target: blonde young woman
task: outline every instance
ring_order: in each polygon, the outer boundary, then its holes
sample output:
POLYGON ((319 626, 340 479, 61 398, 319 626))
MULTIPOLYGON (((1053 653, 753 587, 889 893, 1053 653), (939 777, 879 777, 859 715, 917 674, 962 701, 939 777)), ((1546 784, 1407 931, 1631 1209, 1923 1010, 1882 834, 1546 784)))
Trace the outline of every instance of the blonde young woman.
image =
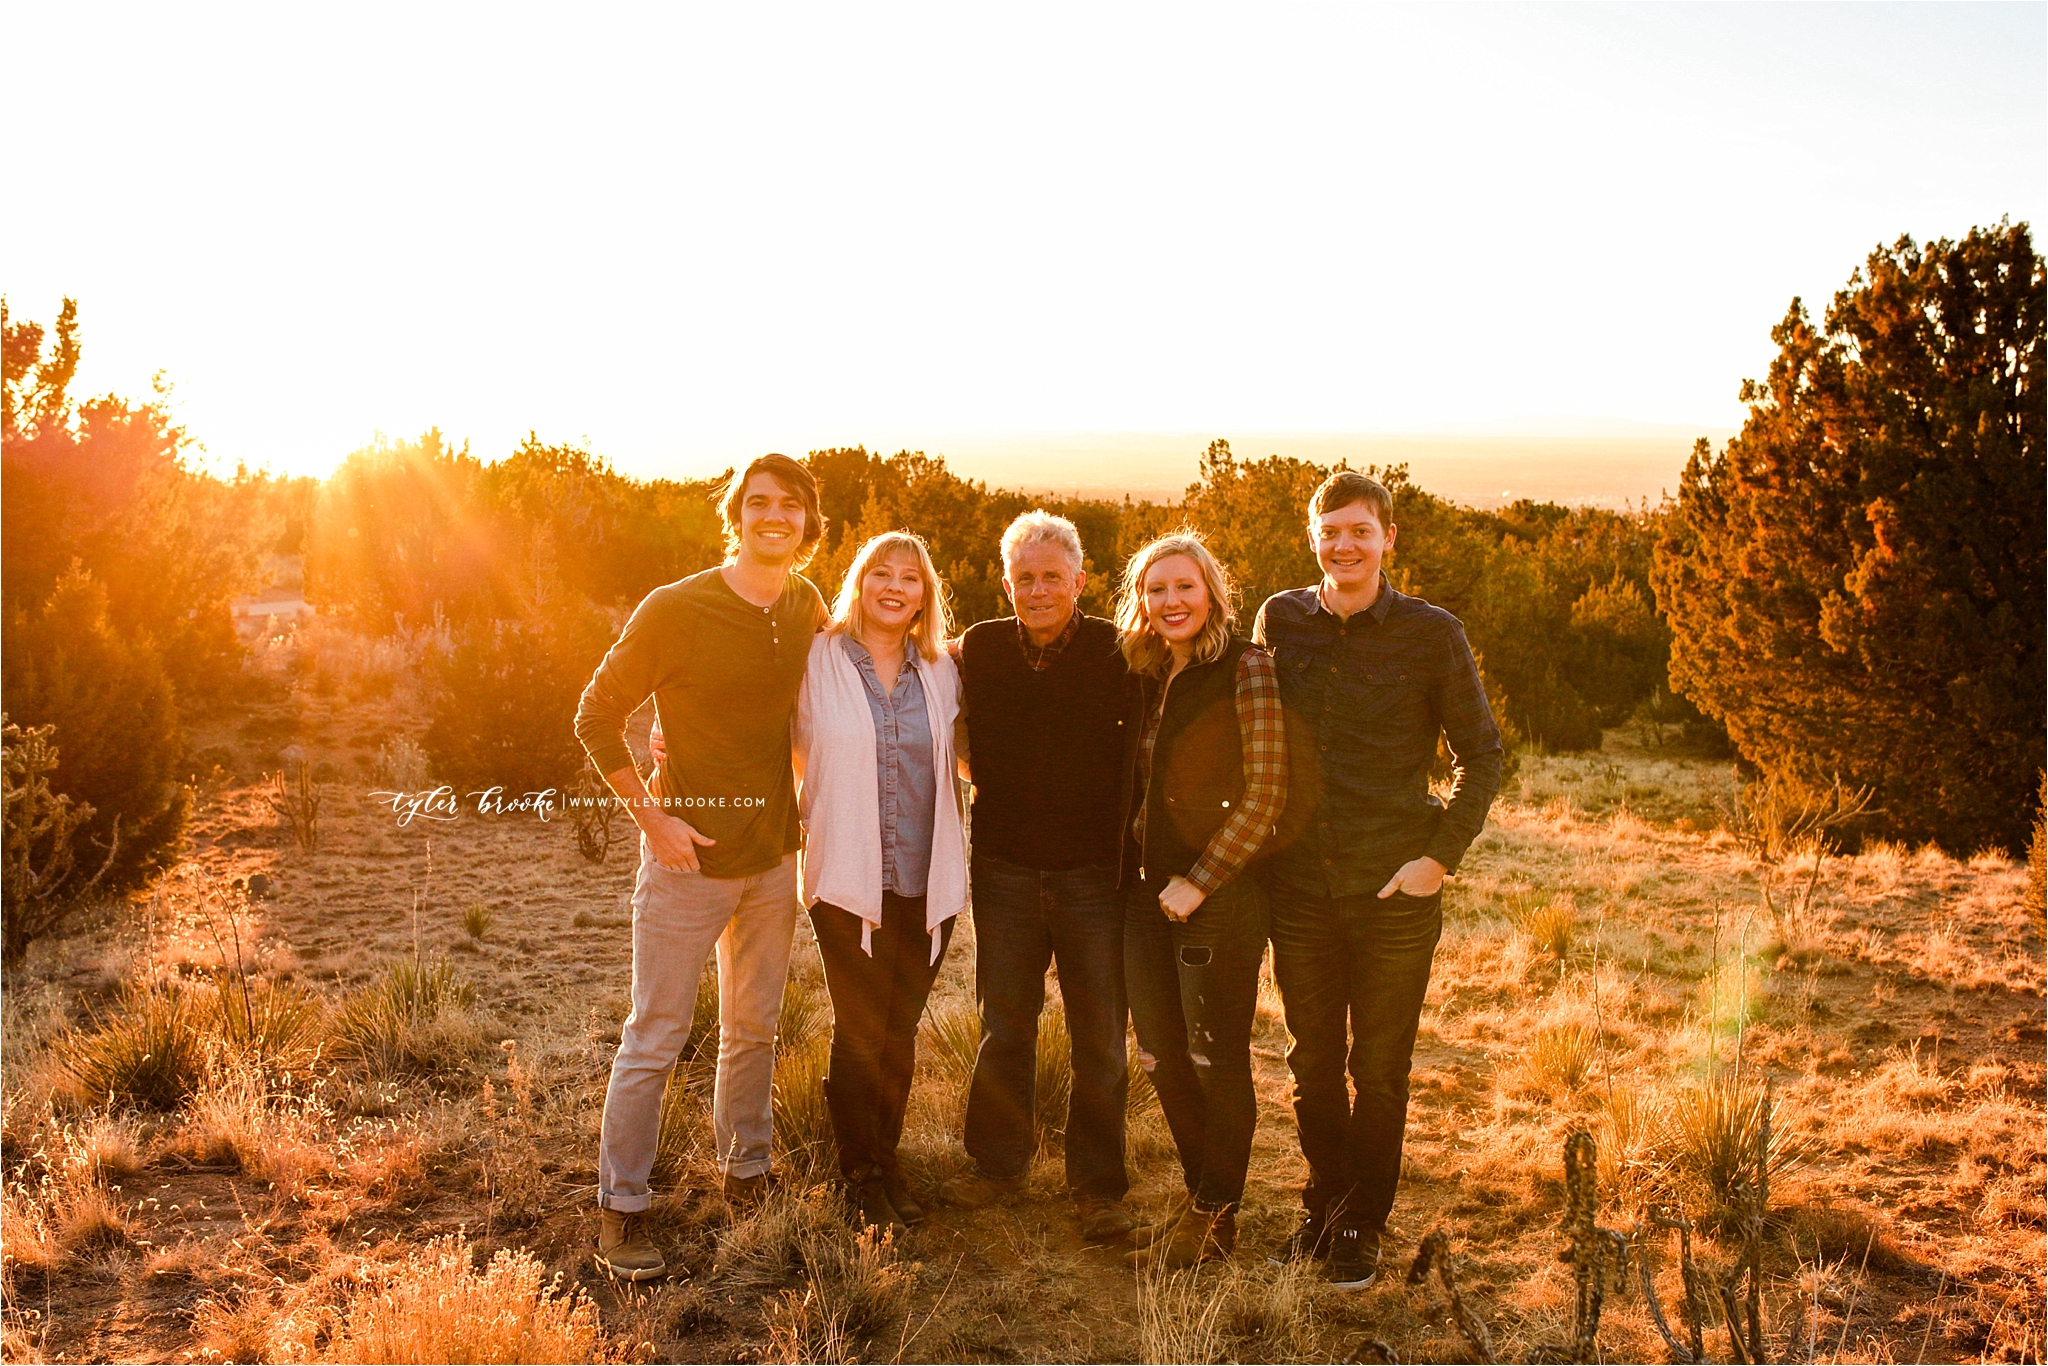
POLYGON ((1145 545, 1127 563, 1117 615, 1123 653, 1139 684, 1127 757, 1120 884, 1125 898, 1125 977, 1133 1023, 1182 1162, 1186 1191, 1165 1220, 1137 1232, 1133 1264, 1181 1267, 1232 1253, 1257 1115, 1249 1048, 1269 914, 1264 892, 1247 871, 1271 835, 1286 798, 1288 759, 1277 675, 1269 655, 1235 632, 1229 577, 1197 534, 1182 531, 1145 545))
POLYGON ((921 537, 900 531, 873 537, 856 553, 825 629, 814 640, 797 706, 793 737, 806 842, 800 866, 800 893, 816 931, 835 1017, 826 1094, 846 1186, 863 1224, 897 1229, 923 1220, 924 1208, 904 1179, 896 1157, 912 1078, 919 1020, 967 893, 966 849, 953 738, 959 703, 958 669, 943 647, 950 628, 946 591, 921 537))

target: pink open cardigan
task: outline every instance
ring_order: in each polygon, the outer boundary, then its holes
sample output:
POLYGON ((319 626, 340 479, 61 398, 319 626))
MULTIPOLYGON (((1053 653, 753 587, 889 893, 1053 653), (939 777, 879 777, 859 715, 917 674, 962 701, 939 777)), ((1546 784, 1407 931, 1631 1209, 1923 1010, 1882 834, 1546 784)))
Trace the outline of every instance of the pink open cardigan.
MULTIPOLYGON (((863 920, 862 948, 871 954, 872 933, 882 914, 882 860, 875 729, 866 686, 836 630, 815 635, 793 722, 793 749, 799 770, 798 800, 805 836, 799 867, 800 896, 806 908, 822 900, 863 920)), ((913 645, 906 653, 906 666, 917 669, 926 700, 937 785, 931 862, 926 891, 926 920, 935 962, 941 946, 940 926, 967 906, 966 837, 953 735, 959 705, 958 667, 944 651, 934 661, 922 658, 913 645)))

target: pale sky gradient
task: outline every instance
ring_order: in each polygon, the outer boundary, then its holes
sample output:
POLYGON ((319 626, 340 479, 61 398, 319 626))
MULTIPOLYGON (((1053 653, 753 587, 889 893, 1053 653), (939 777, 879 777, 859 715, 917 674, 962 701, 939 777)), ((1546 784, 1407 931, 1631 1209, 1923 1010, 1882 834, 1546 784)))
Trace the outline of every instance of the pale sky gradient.
POLYGON ((1036 434, 1440 432, 1568 414, 1725 432, 1740 423, 1737 384, 1769 361, 1768 331, 1796 293, 1817 311, 1879 241, 1956 235, 2008 215, 2040 225, 2048 183, 2048 6, 2018 5, 1259 6, 208 6, 12 5, 5 12, 12 128, 0 283, 16 316, 48 321, 64 293, 82 305, 86 390, 142 394, 158 368, 176 383, 180 414, 214 459, 320 474, 377 431, 408 436, 433 425, 495 459, 527 432, 589 443, 632 474, 701 474, 767 449, 1030 446, 1036 434))

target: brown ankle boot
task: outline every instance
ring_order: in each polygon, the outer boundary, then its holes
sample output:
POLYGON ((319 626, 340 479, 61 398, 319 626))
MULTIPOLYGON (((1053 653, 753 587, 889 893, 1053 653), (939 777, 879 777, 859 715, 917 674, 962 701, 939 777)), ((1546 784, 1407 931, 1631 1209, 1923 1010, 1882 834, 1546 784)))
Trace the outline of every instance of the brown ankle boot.
POLYGON ((1192 1203, 1192 1194, 1183 1190, 1174 1199, 1168 1208, 1158 1220, 1140 1226, 1131 1233, 1131 1240, 1134 1246, 1144 1248, 1168 1238, 1192 1203))
POLYGON ((1136 1269, 1185 1269, 1206 1260, 1229 1257, 1235 1245, 1235 1216, 1233 1210, 1207 1211, 1191 1204, 1169 1235, 1130 1255, 1127 1259, 1136 1269))
POLYGON ((659 1278, 666 1273, 665 1259, 645 1231, 645 1215, 601 1209, 596 1260, 607 1272, 621 1279, 637 1282, 659 1278))

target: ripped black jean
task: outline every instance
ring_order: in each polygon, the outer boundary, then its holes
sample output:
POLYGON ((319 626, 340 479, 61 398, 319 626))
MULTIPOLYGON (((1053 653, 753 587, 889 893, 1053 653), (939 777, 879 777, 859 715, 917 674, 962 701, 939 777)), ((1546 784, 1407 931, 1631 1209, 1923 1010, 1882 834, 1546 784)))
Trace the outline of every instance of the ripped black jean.
POLYGON ((1129 889, 1125 905, 1124 978, 1139 1046, 1153 1060, 1148 1069, 1179 1152, 1187 1188, 1205 1211, 1234 1208, 1242 1199, 1258 1112, 1249 1052, 1260 970, 1267 940, 1268 904, 1264 890, 1254 879, 1242 878, 1213 892, 1186 922, 1177 924, 1161 910, 1157 898, 1160 884, 1144 882, 1129 889))

